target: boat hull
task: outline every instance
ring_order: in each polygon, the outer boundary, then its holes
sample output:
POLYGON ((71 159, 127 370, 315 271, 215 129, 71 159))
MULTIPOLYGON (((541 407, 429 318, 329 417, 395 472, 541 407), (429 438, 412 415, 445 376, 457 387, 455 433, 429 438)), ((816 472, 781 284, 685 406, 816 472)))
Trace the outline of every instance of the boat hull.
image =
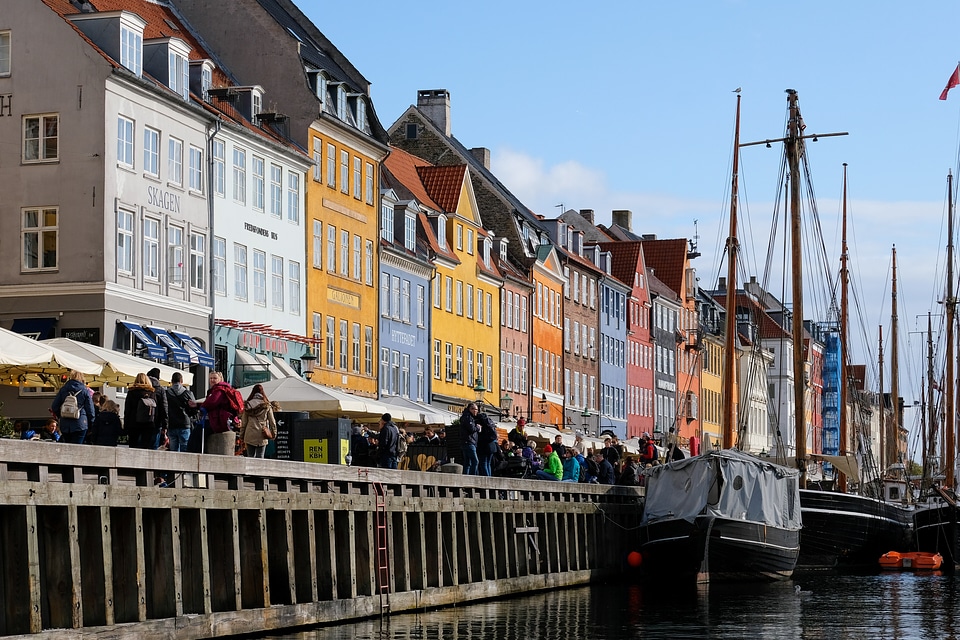
POLYGON ((957 507, 946 503, 924 508, 918 508, 914 516, 914 524, 917 550, 940 553, 944 557, 943 565, 944 569, 953 571, 957 569, 960 556, 960 511, 957 507))
POLYGON ((692 522, 681 519, 663 519, 643 525, 640 530, 643 575, 652 579, 704 583, 731 582, 767 582, 789 579, 799 556, 800 530, 778 528, 761 523, 710 516, 699 516, 692 522))
POLYGON ((889 551, 907 551, 911 547, 914 510, 909 507, 859 495, 809 489, 800 489, 800 499, 803 528, 800 541, 800 553, 797 570, 848 568, 874 568, 880 556, 889 551))

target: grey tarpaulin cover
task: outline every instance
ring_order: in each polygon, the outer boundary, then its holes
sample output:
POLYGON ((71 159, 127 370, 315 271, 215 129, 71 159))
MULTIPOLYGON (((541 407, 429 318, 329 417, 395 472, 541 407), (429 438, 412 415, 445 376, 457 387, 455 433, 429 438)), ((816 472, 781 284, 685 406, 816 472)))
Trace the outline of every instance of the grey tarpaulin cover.
POLYGON ((779 528, 800 529, 801 523, 798 471, 751 456, 734 449, 707 452, 706 454, 646 469, 646 500, 643 517, 644 523, 667 518, 679 518, 692 522, 698 515, 712 515, 724 518, 760 522, 779 528))

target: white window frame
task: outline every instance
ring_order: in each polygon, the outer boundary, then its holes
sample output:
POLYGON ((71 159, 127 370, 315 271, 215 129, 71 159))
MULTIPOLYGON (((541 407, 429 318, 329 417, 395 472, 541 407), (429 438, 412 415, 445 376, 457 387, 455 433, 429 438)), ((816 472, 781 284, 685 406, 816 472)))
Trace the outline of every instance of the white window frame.
POLYGON ((144 217, 142 224, 142 270, 143 278, 154 282, 159 281, 160 275, 160 261, 159 257, 160 231, 161 224, 160 220, 150 217, 144 217))
POLYGON ((131 25, 121 22, 120 35, 120 64, 125 67, 139 77, 142 75, 143 31, 144 23, 139 25, 139 29, 132 28, 131 25))
POLYGON ((175 225, 169 225, 167 231, 167 269, 168 282, 172 285, 178 287, 182 287, 184 283, 185 255, 184 244, 184 231, 183 227, 175 225))
POLYGON ((189 149, 189 188, 192 193, 204 193, 203 170, 203 151, 201 148, 191 145, 189 149))
POLYGON ((327 157, 326 180, 327 187, 336 189, 336 170, 337 166, 336 155, 336 148, 334 144, 328 142, 327 147, 327 157))
POLYGON ((374 205, 374 182, 375 178, 374 173, 374 165, 368 161, 365 165, 365 199, 367 205, 374 205))
POLYGON ((299 224, 300 218, 300 209, 299 205, 300 191, 300 175, 293 171, 288 171, 287 190, 288 199, 287 208, 287 218, 289 222, 299 224))
POLYGON ((235 146, 233 150, 233 200, 238 203, 246 205, 246 150, 240 147, 235 146))
POLYGON ((322 152, 323 142, 320 137, 314 137, 312 140, 313 156, 314 164, 312 173, 314 182, 321 182, 322 178, 322 158, 323 160, 322 152))
POLYGON ((373 327, 369 325, 364 325, 364 374, 368 376, 373 376, 373 327))
POLYGON ((362 274, 361 250, 362 252, 362 238, 358 235, 353 235, 353 279, 360 283, 362 274))
POLYGON ((373 281, 374 249, 373 240, 365 240, 365 284, 368 286, 373 286, 373 281))
POLYGON ((340 179, 341 183, 340 188, 341 192, 345 194, 349 194, 349 152, 345 150, 341 150, 340 155, 340 179))
POLYGON ((234 296, 237 300, 244 301, 248 301, 248 251, 246 245, 238 243, 234 243, 234 296))
POLYGON ((58 270, 59 243, 59 207, 31 207, 22 209, 21 216, 21 272, 35 272, 54 271, 58 270), (48 253, 44 248, 52 233, 53 239, 53 264, 47 263, 48 253), (53 214, 55 224, 49 224, 49 214, 53 214), (28 261, 32 253, 27 249, 31 244, 33 248, 33 259, 28 261), (35 223, 27 223, 32 218, 35 223))
POLYGON ((154 129, 150 127, 144 127, 143 138, 143 170, 144 174, 158 179, 160 175, 160 151, 159 147, 161 134, 159 130, 154 129))
POLYGON ((265 162, 264 158, 253 154, 251 158, 252 188, 252 205, 253 209, 260 212, 264 212, 265 182, 265 162))
POLYGON ((336 272, 336 255, 337 257, 336 245, 337 231, 335 226, 327 223, 327 269, 328 273, 333 274, 336 272))
POLYGON ((282 166, 271 163, 270 168, 271 172, 270 183, 270 215, 277 218, 282 217, 282 197, 283 193, 282 172, 282 166))
POLYGON ((181 187, 183 183, 183 141, 170 135, 168 138, 168 162, 167 179, 169 183, 181 187))
POLYGON ((205 260, 206 256, 206 234, 197 232, 190 232, 190 286, 192 290, 203 292, 205 286, 206 270, 205 260))
POLYGON ((272 307, 274 310, 283 311, 284 307, 284 257, 271 254, 271 297, 272 307))
POLYGON ((404 219, 404 247, 410 251, 415 251, 416 245, 416 217, 412 211, 406 211, 404 219))
POLYGON ((211 249, 213 272, 212 276, 213 280, 213 289, 215 294, 225 296, 227 289, 226 258, 226 242, 225 238, 214 236, 211 249))
POLYGON ((225 197, 225 143, 220 140, 213 140, 212 145, 213 169, 213 187, 215 195, 221 197, 225 197))
POLYGON ((119 274, 134 276, 136 255, 135 248, 135 229, 134 225, 135 213, 130 210, 120 208, 117 212, 117 270, 119 274))
POLYGON ((301 280, 301 274, 300 263, 297 261, 289 260, 288 265, 289 311, 291 315, 298 316, 301 314, 300 294, 301 280))
POLYGON ((353 156, 353 196, 356 200, 360 200, 362 196, 363 183, 362 180, 362 159, 357 156, 353 156))
POLYGON ((323 223, 319 220, 313 220, 313 235, 312 239, 313 253, 313 258, 312 263, 314 268, 322 270, 323 265, 322 261, 323 229, 323 223))
POLYGON ((385 241, 393 243, 394 239, 394 210, 390 203, 384 200, 381 205, 381 236, 385 241))
POLYGON ((0 31, 0 77, 10 77, 12 70, 12 55, 11 34, 10 30, 0 31))
POLYGON ((134 163, 135 143, 134 139, 135 125, 133 120, 121 115, 122 116, 118 116, 117 145, 117 161, 120 166, 132 169, 134 168, 134 163))
POLYGON ((29 164, 59 162, 59 114, 53 113, 24 115, 22 119, 22 161, 29 164))
POLYGON ((350 234, 348 230, 341 229, 340 236, 340 267, 339 272, 342 277, 347 277, 349 273, 350 234))
POLYGON ((254 299, 253 301, 256 306, 266 307, 266 267, 266 252, 254 249, 253 252, 253 291, 254 299))

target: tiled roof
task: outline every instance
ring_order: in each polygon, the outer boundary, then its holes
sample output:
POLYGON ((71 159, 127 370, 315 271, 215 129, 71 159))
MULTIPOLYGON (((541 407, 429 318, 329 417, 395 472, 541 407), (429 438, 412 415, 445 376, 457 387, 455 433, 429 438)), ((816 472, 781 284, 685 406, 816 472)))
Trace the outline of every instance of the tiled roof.
POLYGON ((447 212, 442 206, 433 200, 425 187, 418 171, 418 167, 429 167, 430 165, 427 161, 395 147, 391 147, 390 153, 384 161, 384 165, 390 175, 385 177, 392 188, 396 189, 400 186, 423 206, 438 212, 447 212), (391 175, 395 180, 389 180, 391 175))
POLYGON ((648 266, 646 273, 648 286, 651 293, 667 299, 678 304, 680 303, 680 299, 677 293, 675 292, 654 274, 648 266))
POLYGON ((620 241, 622 242, 608 242, 598 243, 602 250, 612 253, 612 263, 611 274, 619 280, 632 288, 636 279, 635 276, 639 269, 644 269, 643 256, 643 249, 640 242, 620 241))
POLYGON ((417 171, 427 192, 443 211, 453 213, 457 211, 467 169, 465 165, 432 166, 427 164, 417 166, 417 171))
POLYGON ((679 296, 683 294, 683 282, 687 251, 687 241, 682 238, 677 239, 647 240, 641 240, 646 265, 648 269, 653 269, 656 276, 668 286, 679 296))

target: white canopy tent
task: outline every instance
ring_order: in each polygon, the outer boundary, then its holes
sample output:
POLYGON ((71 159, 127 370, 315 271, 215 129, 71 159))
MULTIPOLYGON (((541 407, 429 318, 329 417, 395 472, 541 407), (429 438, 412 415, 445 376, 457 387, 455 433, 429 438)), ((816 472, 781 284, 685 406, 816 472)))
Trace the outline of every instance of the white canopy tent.
POLYGON ((125 387, 133 384, 137 374, 147 372, 153 368, 160 369, 160 382, 170 386, 173 373, 180 372, 183 377, 183 385, 192 386, 194 375, 189 370, 182 370, 152 361, 102 347, 65 338, 54 338, 40 342, 72 355, 97 363, 102 369, 94 378, 87 377, 87 383, 94 385, 100 383, 116 387, 125 387))
POLYGON ((17 386, 60 386, 60 377, 72 370, 80 371, 89 380, 103 371, 101 365, 88 359, 69 353, 49 344, 35 340, 5 329, 0 328, 0 383, 17 386))
MULTIPOLYGON (((269 400, 279 402, 283 411, 306 411, 318 417, 336 417, 345 416, 359 421, 376 420, 384 413, 390 412, 389 407, 376 400, 355 395, 311 382, 299 377, 290 376, 261 383, 269 400)), ((239 390, 245 398, 252 392, 253 384, 239 390)))

